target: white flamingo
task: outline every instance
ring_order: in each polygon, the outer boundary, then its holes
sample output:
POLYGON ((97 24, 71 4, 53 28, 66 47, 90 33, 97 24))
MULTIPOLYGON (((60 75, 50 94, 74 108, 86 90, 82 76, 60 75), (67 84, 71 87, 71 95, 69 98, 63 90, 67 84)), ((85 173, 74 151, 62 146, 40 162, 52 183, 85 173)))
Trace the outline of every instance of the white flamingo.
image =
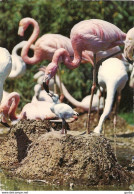
MULTIPOLYGON (((3 94, 3 87, 5 80, 8 76, 10 72, 12 67, 12 63, 11 56, 7 49, 0 47, 0 102, 1 102, 3 94)), ((6 125, 6 124, 1 121, 2 124, 6 125)), ((2 114, 1 115, 2 117, 2 114)))
MULTIPOLYGON (((11 58, 12 56, 12 68, 10 73, 8 77, 11 79, 19 78, 23 76, 25 74, 26 70, 26 64, 23 60, 22 57, 17 54, 18 50, 23 48, 27 43, 27 41, 23 41, 19 43, 13 48, 11 58)), ((30 49, 34 50, 34 45, 31 45, 30 49)))
MULTIPOLYGON (((61 83, 62 89, 63 94, 68 101, 73 105, 76 107, 78 107, 84 110, 84 111, 88 111, 90 101, 91 97, 91 95, 89 95, 83 98, 82 101, 79 101, 74 98, 68 91, 63 83, 61 83)), ((33 96, 37 96, 38 93, 38 100, 46 100, 47 96, 48 96, 45 90, 41 90, 41 86, 40 86, 37 84, 35 87, 34 92, 35 90, 35 95, 33 96)), ((42 71, 37 72, 34 76, 34 78, 38 79, 37 82, 37 83, 41 84, 42 85, 45 73, 45 67, 40 69, 42 69, 42 71)), ((98 109, 99 97, 99 91, 96 92, 98 93, 94 94, 92 106, 92 111, 96 111, 98 109)), ((57 86, 60 88, 60 80, 58 75, 57 74, 55 78, 57 86)), ((99 108, 100 110, 103 109, 103 99, 101 96, 100 100, 100 104, 99 108)), ((50 84, 49 87, 52 91, 54 81, 53 80, 52 78, 49 83, 50 84)))
POLYGON ((115 95, 115 94, 117 90, 118 95, 120 95, 122 90, 124 87, 128 79, 127 70, 126 72, 126 67, 122 61, 116 58, 110 58, 103 62, 99 69, 98 76, 98 82, 101 87, 103 87, 104 91, 106 88, 107 94, 106 101, 103 113, 100 118, 99 122, 97 126, 94 130, 94 132, 100 134, 102 131, 102 126, 105 119, 107 118, 111 111, 115 95))
POLYGON ((7 49, 0 47, 0 102, 1 102, 3 94, 3 85, 5 81, 5 80, 8 76, 11 70, 12 66, 12 62, 10 53, 7 51, 7 49))

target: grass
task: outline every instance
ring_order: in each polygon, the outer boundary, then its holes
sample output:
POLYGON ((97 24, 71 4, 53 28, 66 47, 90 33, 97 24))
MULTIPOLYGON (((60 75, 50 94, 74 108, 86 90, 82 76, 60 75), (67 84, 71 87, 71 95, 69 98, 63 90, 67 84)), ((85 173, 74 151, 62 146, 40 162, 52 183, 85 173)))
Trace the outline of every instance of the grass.
POLYGON ((119 112, 119 116, 125 119, 127 123, 134 125, 134 113, 132 112, 126 112, 128 113, 121 112, 120 114, 119 112))

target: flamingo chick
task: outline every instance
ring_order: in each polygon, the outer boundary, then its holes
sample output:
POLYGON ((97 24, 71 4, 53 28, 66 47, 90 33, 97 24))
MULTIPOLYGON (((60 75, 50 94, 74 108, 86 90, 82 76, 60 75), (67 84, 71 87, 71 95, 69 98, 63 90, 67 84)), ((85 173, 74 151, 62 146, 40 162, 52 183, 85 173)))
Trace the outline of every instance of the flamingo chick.
POLYGON ((76 119, 77 119, 78 113, 75 111, 68 105, 64 103, 60 103, 58 102, 59 98, 55 95, 51 95, 50 93, 50 96, 52 96, 53 102, 54 102, 52 106, 50 108, 53 113, 59 118, 62 119, 62 127, 61 134, 65 134, 67 133, 66 126, 66 119, 68 119, 72 117, 76 119))
POLYGON ((111 111, 115 95, 115 94, 117 90, 118 95, 120 95, 122 90, 124 87, 128 79, 127 70, 126 72, 126 67, 122 61, 116 58, 110 58, 103 62, 99 69, 98 74, 98 82, 101 87, 105 90, 106 88, 107 94, 106 101, 103 113, 100 118, 99 122, 97 126, 94 130, 95 133, 99 133, 99 135, 102 131, 102 126, 105 119, 107 118, 111 111))

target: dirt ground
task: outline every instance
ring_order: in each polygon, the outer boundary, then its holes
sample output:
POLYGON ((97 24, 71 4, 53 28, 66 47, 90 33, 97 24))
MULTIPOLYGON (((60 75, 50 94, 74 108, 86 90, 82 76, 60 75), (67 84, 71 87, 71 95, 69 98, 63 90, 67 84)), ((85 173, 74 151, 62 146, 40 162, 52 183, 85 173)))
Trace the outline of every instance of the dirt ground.
MULTIPOLYGON (((119 164, 113 150, 114 146, 113 127, 112 119, 113 115, 106 121, 104 126, 105 130, 105 138, 103 135, 97 136, 90 134, 81 135, 86 128, 87 114, 83 113, 78 109, 80 115, 78 120, 68 125, 68 135, 61 135, 59 131, 61 128, 61 124, 57 124, 46 121, 33 121, 23 120, 11 127, 10 133, 0 142, 0 166, 5 169, 9 170, 11 176, 16 176, 20 178, 34 180, 43 180, 47 183, 65 185, 71 184, 98 185, 104 185, 118 183, 128 183, 132 177, 131 171, 133 168, 132 164, 128 164, 129 168, 123 167, 119 164), (53 127, 56 131, 52 131, 53 127)), ((129 144, 134 146, 133 130, 134 128, 130 126, 122 119, 118 116, 117 129, 117 146, 118 148, 122 142, 126 148, 129 144), (128 136, 129 140, 129 141, 124 140, 124 136, 128 136)), ((97 118, 95 112, 91 116, 91 131, 97 124, 97 118)))

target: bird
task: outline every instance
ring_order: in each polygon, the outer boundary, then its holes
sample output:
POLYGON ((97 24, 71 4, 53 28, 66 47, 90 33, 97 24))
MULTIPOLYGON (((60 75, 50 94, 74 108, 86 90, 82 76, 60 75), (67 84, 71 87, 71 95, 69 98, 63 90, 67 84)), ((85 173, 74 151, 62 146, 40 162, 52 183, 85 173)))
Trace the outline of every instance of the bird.
MULTIPOLYGON (((79 101, 74 98, 69 92, 63 83, 61 83, 62 85, 62 89, 64 97, 73 105, 76 107, 80 108, 84 111, 88 111, 90 101, 91 97, 91 95, 89 95, 83 98, 82 101, 79 101)), ((91 110, 93 111, 97 111, 98 107, 99 99, 99 89, 96 94, 94 94, 92 106, 91 110)), ((38 80, 41 80, 40 84, 42 84, 45 73, 45 71, 46 67, 42 68, 40 69, 42 70, 37 73, 34 75, 38 75, 38 80)), ((40 87, 40 92, 38 89, 38 99, 41 100, 46 100, 45 95, 46 97, 46 93, 45 90, 41 90, 41 85, 40 87)), ((58 75, 56 75, 55 78, 57 86, 60 87, 60 80, 58 75)), ((103 109, 103 99, 101 96, 100 100, 100 104, 99 108, 100 110, 103 109)), ((52 85, 50 85, 49 89, 50 89, 51 86, 52 89, 52 85)), ((49 83, 50 84, 50 83, 52 79, 51 79, 49 83)), ((33 76, 36 77, 37 79, 37 76, 33 76)), ((35 93, 36 95, 36 92, 35 93)))
POLYGON ((54 103, 52 104, 50 108, 53 113, 59 118, 62 119, 62 127, 61 134, 65 134, 67 133, 66 126, 66 119, 68 119, 72 117, 75 119, 77 119, 78 113, 71 108, 72 107, 67 104, 63 103, 59 103, 59 99, 58 96, 50 93, 49 94, 52 98, 54 103))
MULTIPOLYGON (((54 54, 57 49, 62 48, 66 49, 71 57, 73 57, 73 51, 71 43, 71 41, 69 38, 59 34, 46 34, 42 36, 35 42, 34 47, 34 53, 33 57, 29 57, 28 54, 28 52, 31 46, 37 38, 39 34, 39 30, 40 31, 38 23, 32 18, 27 17, 22 19, 21 19, 19 24, 18 35, 23 36, 25 31, 28 27, 31 24, 34 28, 33 32, 27 43, 23 48, 21 54, 21 56, 25 63, 29 64, 31 65, 36 64, 44 60, 48 60, 51 61, 54 54)), ((62 88, 60 88, 61 96, 62 99, 62 88)), ((62 60, 62 58, 61 58, 59 62, 63 61, 62 60)), ((56 88, 56 86, 54 87, 56 88)), ((56 93, 56 89, 55 90, 56 93)))
MULTIPOLYGON (((19 43, 13 48, 11 58, 12 56, 12 68, 10 73, 8 77, 11 79, 19 78, 23 76, 25 74, 26 70, 26 64, 23 60, 22 57, 17 54, 18 50, 23 48, 24 46, 25 44, 26 46, 27 41, 23 41, 19 43)), ((31 45, 30 49, 34 50, 34 45, 31 45)))
POLYGON ((2 114, 2 122, 4 123, 8 123, 8 119, 9 117, 11 121, 17 120, 19 118, 16 115, 16 110, 18 106, 20 100, 20 96, 19 93, 15 92, 10 92, 12 93, 8 93, 8 95, 6 95, 2 101, 0 107, 0 114, 2 114))
MULTIPOLYGON (((1 102, 3 94, 3 87, 4 83, 10 72, 12 67, 12 61, 11 56, 7 49, 6 49, 2 47, 0 47, 0 102, 1 102)), ((2 124, 5 125, 6 125, 5 123, 1 121, 2 124)))
POLYGON ((118 105, 121 97, 121 92, 125 85, 128 79, 127 70, 126 72, 126 67, 123 61, 119 59, 115 58, 110 58, 106 60, 105 60, 99 68, 98 75, 98 82, 101 87, 107 92, 107 96, 106 98, 105 105, 103 113, 100 118, 98 125, 95 128, 93 132, 99 134, 102 132, 102 126, 105 120, 108 116, 110 114, 115 96, 116 91, 117 93, 117 94, 118 105))
POLYGON ((50 97, 46 91, 41 89, 41 85, 40 84, 36 84, 34 87, 34 95, 31 102, 42 101, 46 101, 52 103, 53 101, 51 97, 50 97))
POLYGON ((132 28, 127 32, 126 37, 124 50, 124 54, 125 58, 131 61, 134 61, 134 27, 132 28))
POLYGON ((16 124, 19 120, 23 119, 36 120, 52 119, 56 118, 56 116, 50 109, 50 108, 52 105, 52 103, 48 102, 40 101, 36 101, 29 103, 28 103, 23 107, 21 112, 19 113, 21 114, 16 115, 16 111, 20 100, 20 96, 19 93, 15 92, 11 92, 0 106, 0 112, 2 115, 2 120, 5 122, 7 122, 7 118, 9 118, 12 123, 12 124, 16 124))
MULTIPOLYGON (((91 93, 91 98, 90 105, 88 113, 88 118, 90 118, 90 116, 92 101, 93 96, 96 85, 96 54, 100 51, 108 50, 109 49, 116 46, 124 45, 125 37, 126 39, 126 34, 113 24, 103 20, 97 19, 92 19, 88 20, 84 20, 74 25, 74 26, 71 31, 70 36, 71 41, 74 53, 74 57, 73 61, 70 57, 69 53, 63 48, 61 48, 55 51, 52 61, 47 67, 46 69, 46 73, 44 77, 44 80, 45 84, 43 85, 48 85, 49 81, 56 73, 58 66, 58 62, 61 57, 63 58, 63 61, 66 66, 70 69, 74 69, 78 67, 79 66, 82 59, 82 52, 86 50, 88 51, 92 51, 94 56, 93 65, 93 83, 91 93)), ((88 126, 87 133, 90 133, 90 119, 88 119, 88 126)))
POLYGON ((134 89, 134 62, 130 70, 131 72, 129 84, 130 87, 134 89))
POLYGON ((27 17, 20 20, 19 25, 18 33, 20 36, 24 36, 24 33, 25 31, 28 27, 31 24, 34 28, 33 32, 27 43, 23 48, 21 53, 22 59, 26 62, 24 63, 30 64, 32 65, 40 62, 44 60, 50 60, 51 62, 54 52, 59 48, 64 48, 69 52, 70 56, 73 56, 73 51, 70 39, 66 37, 59 34, 46 34, 39 38, 34 45, 34 53, 33 57, 29 57, 28 54, 30 47, 34 42, 37 38, 39 34, 39 26, 37 22, 32 18, 27 17))
POLYGON ((3 94, 3 87, 4 83, 10 72, 12 67, 12 61, 11 56, 7 49, 0 47, 0 102, 1 102, 3 94))

